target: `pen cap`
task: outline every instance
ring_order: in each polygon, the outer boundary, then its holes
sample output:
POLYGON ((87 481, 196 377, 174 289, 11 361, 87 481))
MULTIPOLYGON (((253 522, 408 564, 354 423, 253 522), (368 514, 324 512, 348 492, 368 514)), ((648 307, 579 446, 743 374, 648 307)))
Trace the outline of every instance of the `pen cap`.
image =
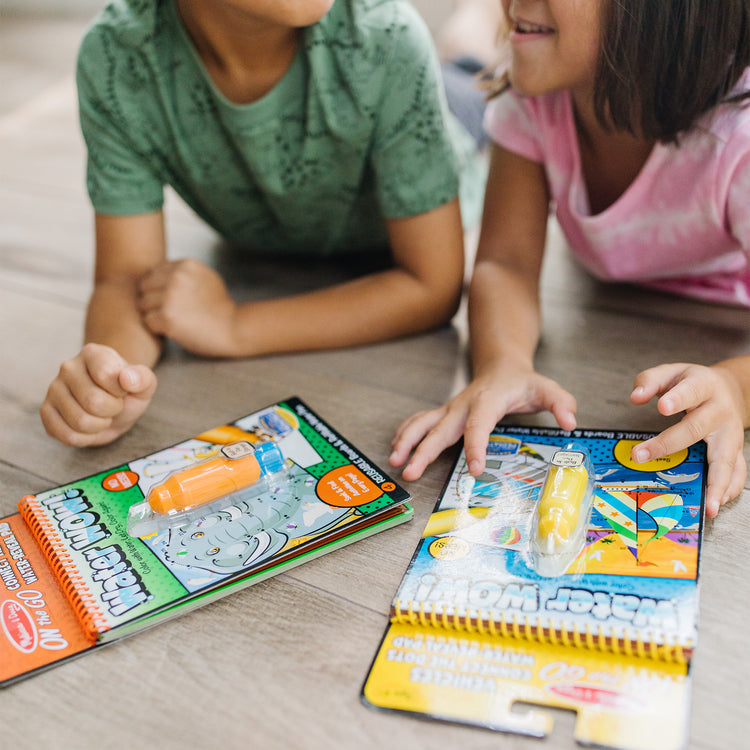
POLYGON ((261 468, 262 474, 273 474, 282 471, 285 467, 284 458, 279 448, 272 442, 266 442, 255 445, 255 457, 259 463, 261 468))

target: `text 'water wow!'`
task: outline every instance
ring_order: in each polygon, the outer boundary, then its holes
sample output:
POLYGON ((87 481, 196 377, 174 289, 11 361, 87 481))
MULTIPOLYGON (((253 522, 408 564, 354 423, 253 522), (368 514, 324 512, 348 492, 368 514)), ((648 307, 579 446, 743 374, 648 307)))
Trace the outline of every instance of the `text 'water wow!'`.
POLYGON ((249 500, 271 490, 271 480, 282 481, 285 470, 284 458, 278 447, 272 441, 253 445, 248 441, 240 441, 222 447, 218 456, 172 473, 161 483, 153 487, 144 501, 132 505, 128 512, 127 527, 128 534, 133 537, 144 537, 170 527, 181 526, 240 501, 249 500))
POLYGON ((594 496, 594 478, 593 465, 588 450, 580 444, 570 443, 552 456, 532 522, 531 545, 531 555, 537 574, 546 577, 556 577, 562 575, 576 558, 583 547, 594 496))

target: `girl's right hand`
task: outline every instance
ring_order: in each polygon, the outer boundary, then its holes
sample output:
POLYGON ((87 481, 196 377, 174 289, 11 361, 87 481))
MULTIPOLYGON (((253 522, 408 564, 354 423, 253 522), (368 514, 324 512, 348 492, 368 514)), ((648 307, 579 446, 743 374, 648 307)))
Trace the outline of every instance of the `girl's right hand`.
POLYGON ((50 386, 40 410, 42 421, 48 434, 66 444, 78 447, 103 445, 112 441, 126 432, 146 409, 155 391, 157 383, 155 373, 144 365, 131 365, 112 347, 90 343, 84 346, 78 355, 62 364, 57 376, 50 386))
POLYGON ((395 467, 402 466, 414 451, 402 472, 404 480, 413 481, 419 478, 427 467, 446 448, 454 443, 463 435, 467 465, 471 475, 478 476, 484 469, 489 435, 497 423, 505 416, 512 413, 534 413, 545 410, 550 411, 562 429, 571 430, 576 426, 576 399, 554 381, 536 373, 503 372, 476 378, 460 393, 440 408, 416 413, 400 425, 392 442, 392 453, 388 462, 395 467))

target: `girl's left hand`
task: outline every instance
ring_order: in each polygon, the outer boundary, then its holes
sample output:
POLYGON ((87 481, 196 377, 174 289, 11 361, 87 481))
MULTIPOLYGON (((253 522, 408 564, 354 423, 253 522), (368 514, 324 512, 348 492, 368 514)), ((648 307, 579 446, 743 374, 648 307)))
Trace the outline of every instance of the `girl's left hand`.
POLYGON ((235 347, 233 326, 236 306, 229 294, 222 278, 215 270, 193 259, 184 259, 158 265, 140 280, 138 305, 145 325, 152 333, 170 338, 187 350, 202 356, 214 357, 233 356, 235 347))
POLYGON ((743 454, 744 436, 743 415, 745 411, 742 390, 732 372, 718 364, 711 367, 684 363, 673 363, 654 367, 637 374, 630 399, 633 404, 641 405, 658 395, 657 410, 666 417, 685 411, 685 415, 681 421, 634 448, 632 458, 639 464, 680 451, 701 440, 706 441, 709 466, 706 499, 706 515, 714 518, 722 505, 738 495, 743 489, 747 474, 746 462, 743 454))

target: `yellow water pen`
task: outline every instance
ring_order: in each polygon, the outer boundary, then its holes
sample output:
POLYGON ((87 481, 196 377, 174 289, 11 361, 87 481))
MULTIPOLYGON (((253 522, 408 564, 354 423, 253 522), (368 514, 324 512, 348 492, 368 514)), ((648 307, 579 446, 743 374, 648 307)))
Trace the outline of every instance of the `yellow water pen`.
POLYGON ((593 501, 593 468, 588 451, 582 445, 570 444, 552 456, 532 523, 531 550, 535 568, 540 575, 549 576, 562 575, 583 548, 586 526, 593 501))

